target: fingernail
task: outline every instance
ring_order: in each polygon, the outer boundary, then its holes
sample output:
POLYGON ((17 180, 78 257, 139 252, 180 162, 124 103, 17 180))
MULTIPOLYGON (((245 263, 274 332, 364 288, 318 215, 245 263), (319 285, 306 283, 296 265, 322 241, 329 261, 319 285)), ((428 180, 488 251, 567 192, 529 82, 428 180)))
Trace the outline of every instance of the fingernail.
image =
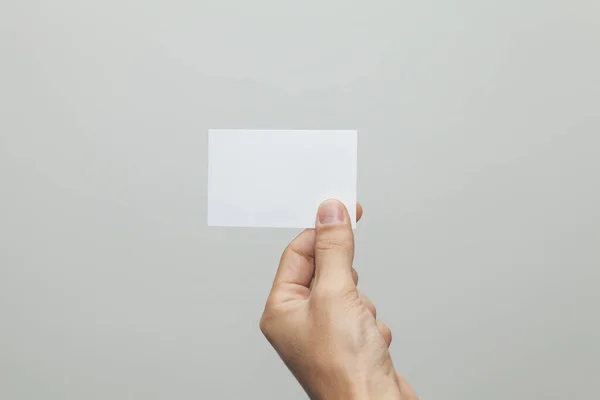
POLYGON ((339 201, 335 200, 327 200, 320 205, 318 212, 318 219, 320 224, 327 225, 332 225, 342 223, 344 219, 344 207, 339 201))

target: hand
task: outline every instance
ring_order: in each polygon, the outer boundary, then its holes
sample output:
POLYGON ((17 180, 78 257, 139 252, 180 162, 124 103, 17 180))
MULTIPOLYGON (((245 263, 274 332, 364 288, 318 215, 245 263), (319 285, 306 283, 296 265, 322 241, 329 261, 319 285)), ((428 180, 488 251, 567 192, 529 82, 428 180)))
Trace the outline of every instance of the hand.
MULTIPOLYGON (((339 201, 329 200, 322 204, 318 212, 316 229, 306 230, 290 243, 284 252, 260 324, 262 331, 312 400, 341 399, 389 399, 412 400, 417 399, 414 392, 401 376, 396 373, 390 355, 391 332, 386 325, 376 320, 376 311, 369 299, 357 290, 358 275, 353 268, 354 248, 354 238, 349 215, 345 207, 339 201)), ((357 218, 362 217, 362 207, 357 205, 357 218)))

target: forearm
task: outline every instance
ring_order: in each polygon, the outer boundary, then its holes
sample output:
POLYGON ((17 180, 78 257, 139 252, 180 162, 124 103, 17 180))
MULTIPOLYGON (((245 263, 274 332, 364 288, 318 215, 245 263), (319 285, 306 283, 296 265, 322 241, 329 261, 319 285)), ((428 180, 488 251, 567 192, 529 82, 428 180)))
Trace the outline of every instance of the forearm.
MULTIPOLYGON (((382 374, 380 373, 359 378, 341 380, 328 378, 326 381, 322 381, 318 389, 313 386, 311 390, 307 390, 307 394, 311 400, 401 400, 402 396, 395 372, 382 374)), ((304 389, 308 389, 307 385, 304 389)))

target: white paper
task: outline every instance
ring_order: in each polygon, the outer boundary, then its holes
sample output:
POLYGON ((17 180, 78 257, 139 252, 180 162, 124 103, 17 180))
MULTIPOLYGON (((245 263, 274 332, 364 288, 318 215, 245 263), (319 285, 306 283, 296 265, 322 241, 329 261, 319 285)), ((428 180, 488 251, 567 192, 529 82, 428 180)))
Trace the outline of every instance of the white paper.
POLYGON ((357 145, 357 130, 233 130, 211 129, 209 133, 208 198, 208 225, 231 227, 269 227, 314 228, 318 206, 322 201, 332 198, 340 200, 348 208, 354 228, 356 224, 357 145))

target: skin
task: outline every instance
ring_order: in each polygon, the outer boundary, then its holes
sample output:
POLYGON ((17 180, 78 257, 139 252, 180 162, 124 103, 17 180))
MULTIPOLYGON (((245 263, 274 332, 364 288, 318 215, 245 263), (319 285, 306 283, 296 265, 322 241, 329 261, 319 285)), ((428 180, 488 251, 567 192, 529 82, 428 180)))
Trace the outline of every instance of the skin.
MULTIPOLYGON (((293 240, 284 251, 260 324, 261 330, 312 400, 346 399, 351 400, 376 399, 417 400, 416 394, 401 375, 396 372, 389 352, 392 336, 390 329, 383 323, 377 320, 376 308, 368 298, 357 289, 358 275, 353 267, 354 249, 354 238, 349 215, 343 204, 335 200, 328 200, 321 205, 318 212, 315 229, 306 230, 293 240)), ((357 207, 357 220, 362 217, 363 210, 359 203, 357 207)))

